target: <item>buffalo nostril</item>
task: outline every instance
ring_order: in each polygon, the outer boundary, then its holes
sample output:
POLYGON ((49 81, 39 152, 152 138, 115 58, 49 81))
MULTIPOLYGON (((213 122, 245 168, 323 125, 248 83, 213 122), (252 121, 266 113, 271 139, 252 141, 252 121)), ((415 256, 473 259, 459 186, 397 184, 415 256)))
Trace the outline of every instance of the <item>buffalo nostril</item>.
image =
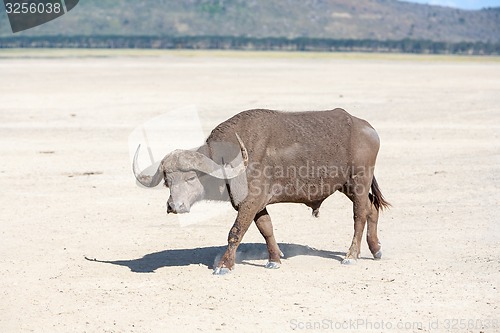
POLYGON ((189 206, 188 206, 184 203, 180 203, 168 202, 167 205, 167 214, 169 213, 173 213, 175 214, 180 213, 189 212, 189 206))
POLYGON ((175 212, 174 207, 172 205, 174 204, 170 203, 167 203, 167 214, 170 213, 171 213, 175 212))

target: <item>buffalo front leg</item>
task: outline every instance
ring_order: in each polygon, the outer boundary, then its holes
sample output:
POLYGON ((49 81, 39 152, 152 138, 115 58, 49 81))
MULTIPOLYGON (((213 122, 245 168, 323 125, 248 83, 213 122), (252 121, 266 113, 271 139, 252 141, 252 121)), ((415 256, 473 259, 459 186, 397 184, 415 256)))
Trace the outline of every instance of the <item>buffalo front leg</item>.
POLYGON ((242 203, 238 210, 238 214, 236 220, 229 233, 228 238, 228 246, 224 254, 214 270, 214 275, 222 275, 227 273, 234 268, 237 247, 239 246, 244 235, 248 229, 253 219, 257 213, 253 207, 251 207, 255 205, 250 204, 246 204, 242 203))
POLYGON ((266 208, 265 208, 257 214, 254 220, 258 229, 264 238, 266 242, 267 248, 269 255, 269 260, 265 267, 271 269, 275 269, 279 268, 281 263, 280 258, 282 255, 274 236, 272 223, 269 215, 266 208))

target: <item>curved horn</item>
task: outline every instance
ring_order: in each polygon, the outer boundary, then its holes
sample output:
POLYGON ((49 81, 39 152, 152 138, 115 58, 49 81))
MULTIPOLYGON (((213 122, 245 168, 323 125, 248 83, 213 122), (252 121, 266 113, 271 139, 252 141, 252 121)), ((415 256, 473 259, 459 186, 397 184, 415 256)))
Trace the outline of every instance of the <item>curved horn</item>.
POLYGON ((248 153, 240 137, 236 134, 237 139, 239 143, 242 156, 242 160, 240 164, 234 167, 229 164, 220 165, 205 155, 196 151, 182 150, 176 150, 165 157, 162 163, 164 171, 168 172, 196 170, 220 179, 231 179, 236 177, 245 172, 248 162, 248 153))
POLYGON ((163 172, 161 165, 159 162, 152 165, 141 172, 138 166, 137 160, 139 152, 141 146, 140 143, 134 155, 133 164, 133 171, 137 181, 142 185, 146 187, 155 187, 160 183, 163 178, 162 172, 163 172), (155 172, 153 176, 147 174, 153 173, 151 172, 155 172))

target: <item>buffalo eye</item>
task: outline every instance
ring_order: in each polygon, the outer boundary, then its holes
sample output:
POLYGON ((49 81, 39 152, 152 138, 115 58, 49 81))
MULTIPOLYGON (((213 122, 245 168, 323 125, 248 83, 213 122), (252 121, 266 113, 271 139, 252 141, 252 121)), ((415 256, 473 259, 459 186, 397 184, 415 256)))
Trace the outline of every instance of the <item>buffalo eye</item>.
POLYGON ((191 176, 193 177, 189 177, 187 180, 187 182, 191 182, 195 181, 197 177, 195 176, 191 176))

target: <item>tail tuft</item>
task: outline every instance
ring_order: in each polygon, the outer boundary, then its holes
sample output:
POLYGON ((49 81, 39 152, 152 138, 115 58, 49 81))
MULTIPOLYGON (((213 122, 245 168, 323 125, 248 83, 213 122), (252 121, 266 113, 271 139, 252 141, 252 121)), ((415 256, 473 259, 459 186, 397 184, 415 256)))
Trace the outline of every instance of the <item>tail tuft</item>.
POLYGON ((369 195, 370 200, 377 210, 380 211, 387 209, 392 205, 387 201, 385 199, 381 192, 375 177, 373 177, 371 187, 371 193, 369 195))

